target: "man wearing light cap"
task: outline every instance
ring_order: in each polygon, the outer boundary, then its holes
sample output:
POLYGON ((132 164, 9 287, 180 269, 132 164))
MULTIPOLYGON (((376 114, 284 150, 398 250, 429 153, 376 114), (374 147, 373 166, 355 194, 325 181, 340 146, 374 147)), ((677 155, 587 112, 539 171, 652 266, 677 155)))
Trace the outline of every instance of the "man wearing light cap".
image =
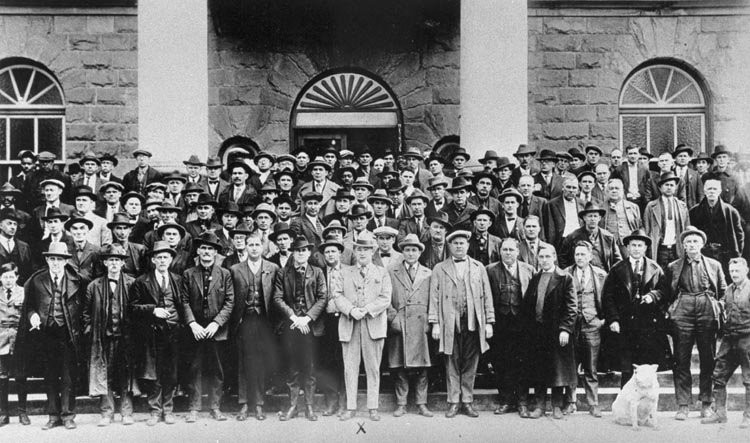
POLYGON ((383 267, 388 271, 394 265, 399 263, 403 258, 402 254, 394 250, 394 246, 398 233, 395 229, 387 226, 384 226, 376 229, 373 233, 376 239, 378 247, 376 251, 373 255, 373 262, 375 265, 383 267))

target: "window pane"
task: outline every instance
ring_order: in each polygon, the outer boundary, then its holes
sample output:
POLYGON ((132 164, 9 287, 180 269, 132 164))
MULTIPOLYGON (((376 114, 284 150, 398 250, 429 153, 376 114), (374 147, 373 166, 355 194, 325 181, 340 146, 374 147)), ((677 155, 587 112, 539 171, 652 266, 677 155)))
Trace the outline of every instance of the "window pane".
POLYGON ((11 149, 10 158, 15 158, 21 150, 28 149, 34 151, 34 120, 29 118, 20 119, 16 118, 12 118, 10 121, 10 131, 11 129, 10 145, 11 149))
POLYGON ((6 147, 7 121, 5 118, 0 118, 0 159, 4 159, 6 155, 6 151, 7 145, 6 147))
POLYGON ((671 151, 675 145, 674 140, 674 117, 658 117, 654 116, 650 117, 650 152, 656 156, 666 151, 671 151))
POLYGON ((624 117, 622 119, 622 123, 623 147, 634 145, 641 147, 647 147, 646 132, 646 117, 624 117))
POLYGON ((57 88, 51 88, 45 93, 40 97, 33 102, 32 105, 49 105, 62 104, 62 99, 59 93, 57 88))
POLYGON ((41 73, 37 72, 28 97, 29 100, 33 99, 37 94, 52 84, 51 80, 41 73))
POLYGON ((668 68, 664 68, 660 67, 651 69, 651 73, 652 75, 658 91, 659 97, 663 97, 667 84, 669 78, 669 74, 672 70, 668 68))
POLYGON ((20 96, 23 97, 32 73, 32 69, 26 68, 16 68, 11 70, 15 79, 20 96))
MULTIPOLYGON (((0 90, 1 90, 10 97, 14 99, 16 98, 15 92, 14 92, 11 81, 9 71, 4 71, 0 76, 0 90)), ((6 104, 10 103, 4 96, 0 95, 0 103, 6 104)))
POLYGON ((634 89, 632 91, 627 89, 623 99, 623 103, 653 103, 655 99, 655 95, 653 91, 652 84, 645 71, 643 71, 632 77, 628 82, 628 86, 634 86, 644 93, 650 96, 653 99, 649 99, 634 89), (632 97, 633 102, 627 98, 632 97))
POLYGON ((672 96, 691 84, 691 81, 681 73, 675 70, 673 76, 670 86, 669 91, 666 97, 668 99, 672 97, 672 96))
POLYGON ((669 103, 674 104, 701 104, 700 93, 697 88, 693 85, 692 85, 676 97, 669 103))
POLYGON ((62 158, 62 119, 58 118, 44 119, 46 118, 40 118, 38 123, 39 137, 39 151, 45 150, 53 153, 57 155, 57 158, 62 158))
POLYGON ((702 131, 702 120, 700 116, 677 116, 677 143, 683 143, 692 147, 696 152, 702 149, 701 135, 702 131))

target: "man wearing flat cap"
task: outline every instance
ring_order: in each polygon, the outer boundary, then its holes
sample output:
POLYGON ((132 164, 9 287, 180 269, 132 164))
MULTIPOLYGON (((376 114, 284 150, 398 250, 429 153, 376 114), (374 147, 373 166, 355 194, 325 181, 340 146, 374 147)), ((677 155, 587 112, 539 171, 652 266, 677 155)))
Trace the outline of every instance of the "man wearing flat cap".
POLYGON ((713 401, 711 378, 714 368, 718 322, 716 304, 724 297, 727 284, 721 264, 717 261, 703 255, 701 251, 706 242, 706 233, 692 226, 688 226, 679 236, 685 255, 669 264, 666 270, 666 278, 663 285, 665 293, 665 305, 669 305, 668 313, 675 331, 673 335, 675 360, 674 371, 675 396, 678 409, 675 420, 687 420, 689 407, 692 402, 692 381, 691 369, 692 348, 697 344, 700 363, 699 390, 702 404, 701 417, 705 418, 710 415, 713 401))
POLYGON ((480 355, 489 349, 488 340, 492 338, 495 316, 490 285, 485 268, 480 262, 467 256, 471 232, 457 229, 447 236, 451 257, 437 264, 433 270, 430 287, 429 320, 433 340, 439 341, 439 352, 444 354, 446 373, 449 408, 445 415, 449 418, 454 418, 460 410, 469 417, 479 417, 473 406, 474 383, 480 355))
POLYGON ((87 186, 93 190, 97 195, 103 182, 98 178, 98 172, 101 162, 99 158, 92 152, 86 152, 78 162, 84 172, 79 179, 72 183, 73 188, 80 186, 87 186))
POLYGON ((123 184, 126 191, 135 191, 144 195, 147 184, 161 181, 162 175, 160 172, 149 165, 150 160, 152 156, 151 152, 141 149, 137 149, 132 154, 136 160, 137 164, 136 168, 128 172, 123 178, 123 184))
POLYGON ((378 246, 373 256, 373 263, 388 270, 394 265, 400 262, 403 258, 402 254, 396 251, 394 247, 397 237, 399 233, 393 228, 385 226, 384 227, 376 228, 373 234, 376 240, 378 246))
POLYGON ((23 191, 28 200, 28 208, 31 209, 49 202, 45 188, 45 182, 49 180, 55 180, 61 184, 60 189, 60 195, 64 191, 69 193, 63 195, 63 200, 67 202, 70 200, 71 179, 61 171, 56 168, 54 163, 56 159, 56 155, 47 151, 42 151, 37 155, 38 169, 30 172, 26 179, 23 191))

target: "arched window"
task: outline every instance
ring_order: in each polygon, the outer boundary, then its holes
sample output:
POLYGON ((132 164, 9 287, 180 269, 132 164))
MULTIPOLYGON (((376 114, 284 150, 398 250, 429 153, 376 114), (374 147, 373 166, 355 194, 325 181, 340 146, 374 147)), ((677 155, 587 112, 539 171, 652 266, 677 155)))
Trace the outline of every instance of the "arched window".
POLYGON ((11 58, 0 61, 0 176, 6 179, 10 173, 10 167, 19 164, 17 156, 20 151, 27 149, 35 152, 48 151, 56 154, 58 159, 65 159, 65 105, 63 91, 55 76, 42 65, 31 60, 20 58, 11 58))
POLYGON ((679 67, 667 64, 652 64, 635 71, 628 77, 620 93, 619 103, 620 123, 620 147, 635 145, 646 148, 656 156, 665 151, 670 151, 678 144, 683 143, 693 147, 695 151, 705 151, 706 143, 707 110, 705 92, 695 77, 679 67))

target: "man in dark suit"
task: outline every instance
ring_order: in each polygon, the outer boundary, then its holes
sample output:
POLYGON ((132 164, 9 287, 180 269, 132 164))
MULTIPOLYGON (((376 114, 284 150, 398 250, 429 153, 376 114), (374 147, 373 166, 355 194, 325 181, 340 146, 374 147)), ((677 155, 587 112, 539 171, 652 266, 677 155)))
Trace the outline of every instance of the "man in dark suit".
POLYGON ((497 261, 500 259, 500 248, 501 238, 490 233, 489 230, 495 219, 495 214, 487 209, 478 209, 471 216, 473 227, 471 238, 469 239, 468 256, 480 262, 485 266, 497 261))
POLYGON ((31 171, 25 180, 24 195, 26 196, 29 210, 50 201, 45 190, 45 181, 54 180, 60 183, 61 191, 58 197, 62 194, 62 200, 70 204, 71 179, 65 174, 54 166, 56 155, 47 151, 43 151, 38 154, 38 169, 31 171))
POLYGON ((190 329, 193 341, 188 347, 190 351, 189 386, 189 413, 186 422, 196 422, 201 408, 202 388, 205 374, 209 387, 208 399, 211 417, 218 421, 224 421, 227 417, 220 411, 220 403, 223 392, 224 370, 228 339, 228 325, 234 304, 234 289, 230 273, 227 269, 221 267, 216 261, 216 256, 222 248, 214 232, 206 232, 199 236, 194 242, 199 260, 199 264, 185 271, 182 280, 182 289, 183 299, 181 304, 184 320, 190 329))
POLYGON ((613 235, 604 229, 600 228, 599 224, 601 219, 606 212, 594 203, 587 203, 583 210, 579 211, 578 217, 584 221, 584 226, 575 231, 564 239, 559 249, 559 259, 561 268, 567 268, 574 263, 574 256, 575 246, 578 241, 589 241, 593 246, 591 264, 603 269, 608 272, 614 264, 621 260, 622 256, 619 248, 613 235))
POLYGON ((114 169, 118 164, 119 162, 116 156, 108 153, 104 153, 99 157, 100 165, 100 169, 98 173, 98 178, 102 183, 113 182, 121 184, 123 183, 123 179, 113 174, 114 169))
POLYGON ((316 192, 309 192, 305 194, 301 194, 303 208, 301 214, 291 220, 290 227, 294 232, 296 236, 302 235, 306 237, 308 241, 318 246, 323 240, 322 234, 324 227, 320 212, 323 196, 316 192))
POLYGON ((425 194, 420 189, 415 189, 413 193, 405 199, 406 204, 410 206, 412 217, 401 220, 398 227, 398 241, 403 240, 409 234, 416 234, 423 243, 429 240, 429 228, 424 211, 429 200, 425 194))
POLYGON ((529 175, 533 176, 539 172, 539 168, 534 161, 534 158, 536 154, 536 149, 525 144, 518 145, 517 151, 513 155, 519 161, 519 166, 512 171, 511 180, 514 186, 518 186, 520 177, 524 175, 529 175))
POLYGON ((151 152, 142 149, 138 149, 133 152, 133 156, 137 162, 137 167, 127 173, 123 178, 123 184, 126 191, 134 191, 145 195, 146 186, 151 183, 161 181, 162 177, 161 173, 149 165, 149 161, 152 156, 151 152))
POLYGON ((107 224, 107 228, 111 230, 113 239, 113 244, 118 244, 123 247, 126 256, 121 271, 133 277, 139 276, 146 268, 146 248, 141 244, 130 241, 130 236, 133 225, 128 216, 123 213, 117 213, 113 218, 111 222, 107 224))
POLYGON ((48 268, 35 273, 25 284, 25 294, 24 313, 32 330, 41 331, 38 337, 42 342, 44 359, 45 381, 47 388, 47 409, 49 420, 42 429, 44 430, 63 425, 67 429, 75 429, 75 403, 78 362, 82 351, 80 309, 87 284, 74 269, 66 266, 66 260, 70 258, 66 244, 60 242, 50 243, 49 249, 43 253, 48 268))
POLYGON ((534 190, 534 194, 544 198, 550 200, 561 195, 563 191, 563 184, 564 180, 562 176, 555 174, 554 169, 557 161, 557 157, 554 151, 547 149, 543 149, 540 154, 539 161, 541 166, 539 172, 534 175, 535 183, 534 190))
POLYGON ((553 247, 552 245, 541 240, 542 224, 540 218, 535 215, 530 215, 523 220, 523 233, 522 237, 519 241, 519 253, 518 260, 528 264, 536 271, 538 271, 538 251, 547 246, 553 247))
POLYGON ((16 235, 19 219, 16 210, 10 209, 2 209, 0 212, 0 265, 10 262, 15 263, 18 268, 18 284, 24 284, 33 271, 31 252, 30 246, 25 242, 17 238, 16 235))
POLYGON ((559 247, 564 238, 580 227, 578 212, 584 207, 577 198, 579 186, 577 179, 573 178, 568 178, 564 180, 563 195, 550 200, 548 204, 549 210, 549 223, 545 223, 546 231, 546 241, 556 247, 559 247))
MULTIPOLYGON (((501 210, 500 203, 495 197, 491 196, 492 191, 497 188, 497 183, 495 175, 491 172, 482 171, 473 176, 475 193, 469 197, 469 202, 479 208, 484 208, 489 210, 496 214, 501 210)), ((507 181, 508 185, 510 185, 510 181, 507 181)))
MULTIPOLYGON (((9 178, 9 184, 18 190, 23 191, 25 188, 26 178, 31 175, 36 165, 36 155, 30 150, 22 150, 18 155, 21 171, 9 178)), ((30 211, 29 202, 30 198, 26 196, 21 192, 19 192, 21 198, 19 199, 18 204, 19 209, 22 209, 26 211, 30 211)))
POLYGON ((649 172, 645 167, 641 166, 638 160, 640 155, 638 146, 631 145, 626 148, 626 153, 627 161, 615 170, 612 176, 622 180, 624 190, 627 200, 637 204, 642 213, 649 199, 647 192, 649 185, 650 176, 649 172))
POLYGON ((444 177, 434 177, 430 179, 427 189, 431 196, 431 198, 425 209, 425 215, 428 217, 435 217, 437 213, 443 211, 449 201, 446 195, 446 189, 450 186, 451 182, 449 178, 442 176, 444 177))
POLYGON ((301 386, 305 394, 305 417, 311 421, 316 421, 318 417, 312 410, 316 384, 315 372, 318 361, 318 350, 320 338, 324 333, 324 319, 327 297, 326 279, 321 269, 308 264, 313 245, 303 236, 299 236, 293 242, 291 247, 293 258, 275 277, 273 305, 279 315, 277 330, 281 335, 290 370, 288 383, 290 399, 290 408, 279 417, 284 422, 297 416, 297 402, 301 386))
POLYGON ((248 259, 233 266, 230 270, 236 296, 230 324, 231 330, 236 338, 238 365, 238 402, 241 406, 237 419, 244 422, 248 416, 248 402, 255 403, 255 416, 257 420, 263 420, 267 417, 263 411, 266 375, 273 369, 276 358, 276 352, 272 326, 272 302, 275 278, 280 268, 262 258, 263 248, 261 238, 256 232, 246 237, 248 259))
POLYGON ((684 144, 679 144, 672 153, 674 160, 674 173, 680 180, 676 194, 677 198, 684 201, 689 209, 699 203, 703 198, 703 184, 700 177, 700 174, 689 166, 693 151, 690 147, 684 144))
POLYGON ((221 159, 217 156, 209 157, 205 165, 206 175, 200 178, 198 182, 205 192, 209 194, 214 201, 218 201, 219 198, 230 185, 229 183, 221 178, 221 174, 223 166, 221 159))
MULTIPOLYGON (((399 220, 395 218, 389 217, 387 215, 392 205, 392 201, 388 196, 385 190, 381 189, 376 189, 372 195, 368 197, 367 201, 372 207, 373 217, 368 221, 366 229, 371 232, 382 226, 388 226, 398 230, 399 227, 399 220)), ((344 221, 348 222, 348 218, 344 221)))
POLYGON ((660 191, 660 196, 647 204, 643 216, 643 227, 647 234, 651 238, 650 257, 654 260, 664 269, 673 261, 683 255, 682 244, 679 240, 679 236, 690 223, 688 208, 684 202, 677 199, 675 193, 680 180, 670 171, 659 177, 658 184, 660 191))
POLYGON ((35 240, 46 237, 48 233, 43 222, 43 217, 49 214, 52 209, 59 210, 62 214, 69 215, 76 209, 72 206, 61 202, 61 196, 67 186, 61 181, 57 179, 50 179, 41 182, 39 185, 43 194, 43 203, 35 207, 32 212, 32 219, 29 234, 35 240))
POLYGON ((419 263, 432 270, 435 265, 447 259, 450 255, 445 239, 447 233, 452 231, 453 227, 448 220, 448 215, 440 210, 435 216, 428 218, 430 229, 430 240, 425 243, 425 249, 420 256, 419 263))
POLYGON ((35 268, 44 267, 46 262, 44 258, 43 252, 48 250, 50 244, 54 242, 62 242, 68 244, 72 243, 72 237, 64 230, 64 222, 68 220, 69 216, 62 213, 58 208, 51 208, 43 218, 44 228, 48 234, 37 243, 32 254, 32 258, 35 268))
POLYGON ((498 197, 502 208, 502 212, 498 213, 496 217, 493 217, 493 224, 491 230, 493 234, 500 238, 512 237, 517 239, 521 239, 523 235, 523 219, 517 215, 519 206, 524 200, 522 195, 515 188, 509 188, 504 191, 498 197))
POLYGON ((72 256, 68 263, 74 266, 82 277, 88 281, 90 281, 99 276, 100 268, 99 270, 100 261, 99 254, 101 248, 87 240, 88 233, 93 225, 92 221, 74 214, 65 224, 65 228, 71 234, 72 240, 69 244, 72 256))
POLYGON ((228 170, 231 175, 231 185, 226 188, 223 193, 219 195, 219 205, 224 208, 230 201, 235 203, 239 206, 254 204, 257 196, 257 190, 248 184, 248 179, 253 172, 249 165, 241 161, 237 161, 229 165, 228 170))
POLYGON ((518 190, 524 198, 518 208, 518 215, 523 219, 530 215, 535 215, 543 221, 548 220, 549 216, 548 200, 542 197, 537 196, 533 194, 534 178, 528 175, 525 175, 519 178, 518 186, 518 190))
POLYGON ((446 205, 443 210, 448 215, 450 224, 456 229, 471 230, 471 214, 478 208, 467 201, 470 195, 470 190, 473 186, 470 180, 463 176, 454 179, 452 187, 448 189, 454 199, 446 205))

